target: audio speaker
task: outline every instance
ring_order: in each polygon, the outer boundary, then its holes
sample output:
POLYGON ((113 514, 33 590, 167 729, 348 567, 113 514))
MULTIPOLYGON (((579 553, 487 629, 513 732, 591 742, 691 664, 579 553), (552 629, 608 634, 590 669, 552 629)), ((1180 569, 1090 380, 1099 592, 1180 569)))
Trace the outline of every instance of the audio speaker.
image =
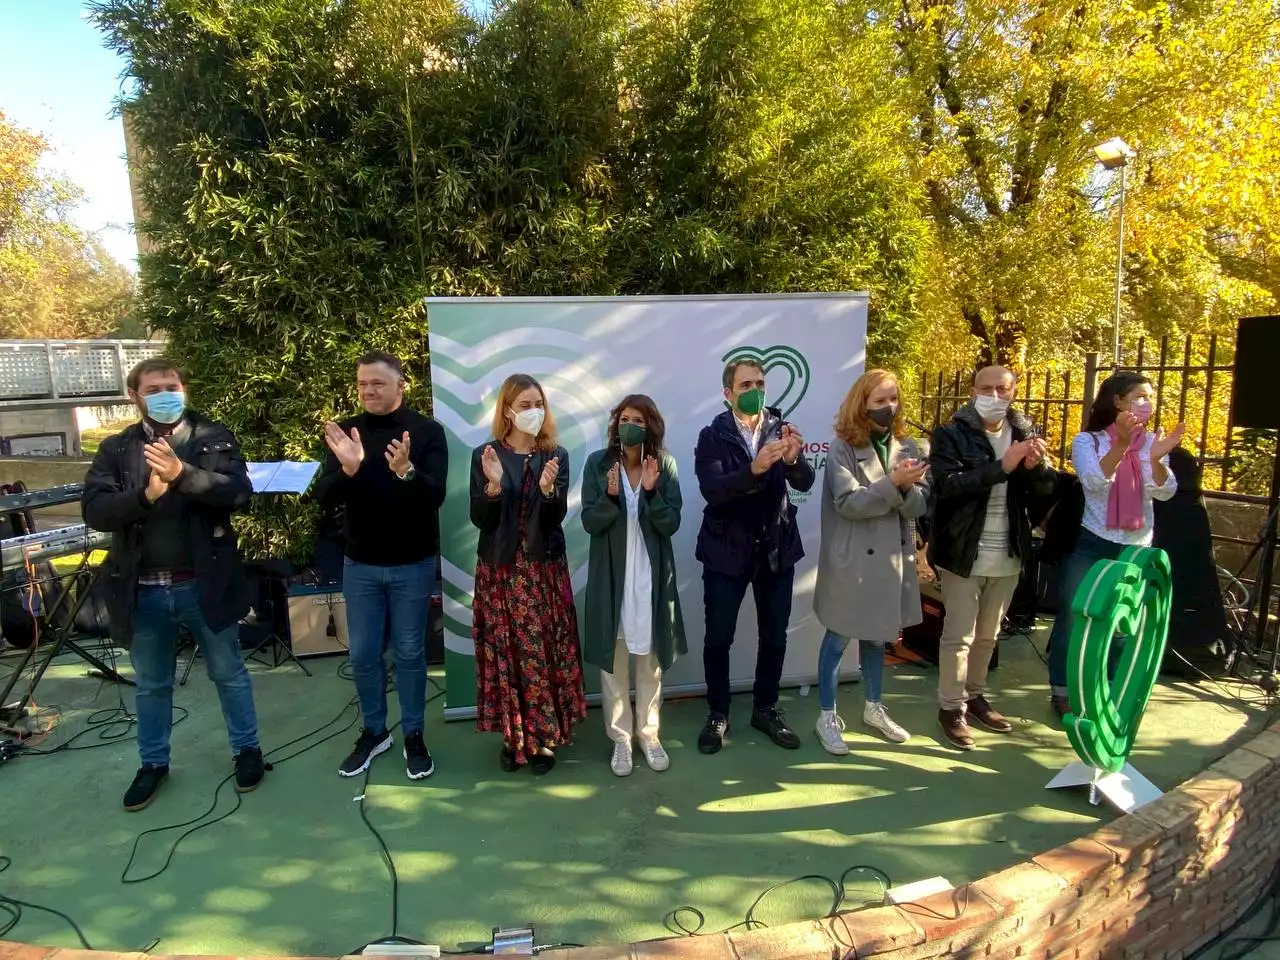
POLYGON ((326 588, 290 586, 288 598, 290 644, 293 654, 298 658, 343 653, 348 649, 348 639, 345 601, 341 592, 326 588))
POLYGON ((1275 361, 1280 355, 1280 315, 1240 318, 1238 325, 1232 398, 1232 424, 1238 427, 1270 429, 1280 429, 1280 405, 1275 392, 1275 361))

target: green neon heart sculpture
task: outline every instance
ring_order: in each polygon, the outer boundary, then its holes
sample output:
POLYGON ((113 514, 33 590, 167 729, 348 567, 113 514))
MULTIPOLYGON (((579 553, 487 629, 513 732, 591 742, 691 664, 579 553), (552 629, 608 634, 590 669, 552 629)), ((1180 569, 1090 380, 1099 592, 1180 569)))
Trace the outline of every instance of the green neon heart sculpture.
POLYGON ((1168 634, 1172 597, 1171 570, 1168 556, 1163 550, 1147 547, 1128 547, 1114 561, 1102 560, 1093 565, 1072 600, 1073 626, 1070 643, 1068 685, 1071 710, 1063 719, 1070 742, 1083 762, 1110 773, 1119 772, 1130 755, 1162 662, 1168 634), (1124 643, 1114 680, 1108 680, 1107 665, 1111 644, 1124 643))

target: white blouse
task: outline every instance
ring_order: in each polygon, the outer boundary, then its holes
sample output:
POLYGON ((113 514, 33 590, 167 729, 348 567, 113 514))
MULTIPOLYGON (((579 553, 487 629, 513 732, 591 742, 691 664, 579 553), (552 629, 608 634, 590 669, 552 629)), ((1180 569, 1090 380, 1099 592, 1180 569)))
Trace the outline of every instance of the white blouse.
POLYGON ((1107 528, 1107 508, 1114 477, 1109 478, 1104 475, 1099 462, 1111 450, 1111 439, 1106 431, 1096 433, 1082 432, 1076 435, 1072 443, 1072 460, 1075 471, 1082 484, 1085 500, 1083 527, 1099 537, 1117 544, 1147 546, 1152 540, 1154 519, 1153 500, 1168 500, 1175 494, 1177 487, 1173 472, 1169 470, 1167 456, 1161 461, 1168 472, 1165 482, 1160 486, 1153 480, 1150 452, 1155 440, 1154 432, 1149 431, 1140 454, 1143 480, 1143 525, 1137 531, 1107 528))
POLYGON ((626 560, 620 617, 619 632, 631 654, 641 656, 648 654, 652 647, 652 570, 647 547, 638 518, 639 500, 643 493, 640 482, 633 489, 624 467, 619 466, 620 484, 625 502, 627 530, 626 560))

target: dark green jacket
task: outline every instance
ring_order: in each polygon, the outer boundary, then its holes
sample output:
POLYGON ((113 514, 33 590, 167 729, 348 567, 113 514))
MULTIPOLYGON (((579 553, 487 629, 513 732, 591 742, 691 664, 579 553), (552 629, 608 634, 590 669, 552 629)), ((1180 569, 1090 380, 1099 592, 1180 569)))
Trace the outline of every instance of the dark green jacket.
MULTIPOLYGON (((618 634, 625 574, 627 531, 625 505, 621 497, 610 497, 607 492, 607 474, 617 455, 604 450, 592 454, 586 462, 582 482, 582 523, 591 538, 588 575, 582 618, 583 624, 582 648, 584 661, 612 673, 618 634)), ((688 652, 677 589, 677 580, 671 539, 680 527, 682 503, 675 459, 663 453, 659 480, 653 492, 640 491, 639 521, 648 550, 652 571, 653 597, 653 650, 663 670, 669 669, 677 656, 688 652)))

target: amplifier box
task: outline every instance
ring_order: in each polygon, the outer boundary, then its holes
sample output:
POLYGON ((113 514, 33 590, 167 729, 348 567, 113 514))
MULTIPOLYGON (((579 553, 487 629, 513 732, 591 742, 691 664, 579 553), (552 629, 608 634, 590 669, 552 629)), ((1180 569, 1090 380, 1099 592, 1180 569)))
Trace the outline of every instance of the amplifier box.
POLYGON ((344 653, 348 650, 348 638, 345 603, 341 590, 330 587, 295 586, 289 588, 287 602, 292 653, 299 658, 344 653))

